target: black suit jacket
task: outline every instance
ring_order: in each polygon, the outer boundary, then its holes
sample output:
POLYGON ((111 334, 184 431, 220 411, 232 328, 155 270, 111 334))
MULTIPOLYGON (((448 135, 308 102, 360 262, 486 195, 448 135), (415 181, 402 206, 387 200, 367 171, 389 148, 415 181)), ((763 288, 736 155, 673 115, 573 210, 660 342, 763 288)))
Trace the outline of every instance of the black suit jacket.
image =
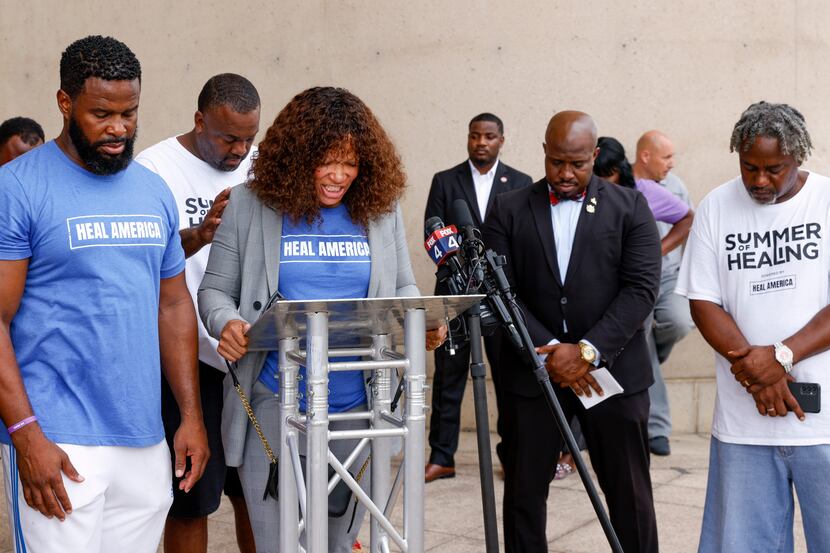
MULTIPOLYGON (((453 217, 452 206, 456 199, 462 199, 466 201, 472 215, 475 226, 483 231, 482 217, 479 211, 475 188, 468 160, 466 160, 455 167, 436 173, 433 178, 425 210, 424 221, 436 216, 440 218, 446 226, 457 224, 453 217)), ((522 188, 532 184, 531 177, 499 161, 488 201, 484 219, 487 220, 494 204, 495 198, 500 194, 522 188)), ((436 294, 447 294, 449 290, 440 290, 436 287, 436 294)))
MULTIPOLYGON (((646 390, 654 381, 642 324, 654 306, 660 284, 661 264, 660 239, 653 216, 643 195, 635 190, 615 185, 594 176, 589 183, 577 225, 567 275, 560 275, 554 242, 547 182, 543 179, 526 188, 497 197, 483 235, 488 247, 507 256, 506 272, 524 312, 529 333, 535 345, 545 345, 554 337, 563 342, 575 343, 584 337, 597 348, 610 371, 628 394, 646 390), (562 321, 567 320, 567 333, 562 321)), ((541 389, 528 367, 512 348, 502 348, 501 365, 504 369, 504 386, 512 392, 531 397, 539 396, 541 389)))
MULTIPOLYGON (((424 221, 435 216, 439 217, 446 225, 457 224, 452 215, 452 204, 457 199, 464 199, 469 207, 476 227, 482 229, 482 214, 480 214, 469 162, 465 161, 450 169, 436 173, 433 178, 425 210, 424 221)), ((491 211, 495 199, 499 194, 521 188, 533 183, 531 177, 499 161, 483 220, 486 220, 491 211)))

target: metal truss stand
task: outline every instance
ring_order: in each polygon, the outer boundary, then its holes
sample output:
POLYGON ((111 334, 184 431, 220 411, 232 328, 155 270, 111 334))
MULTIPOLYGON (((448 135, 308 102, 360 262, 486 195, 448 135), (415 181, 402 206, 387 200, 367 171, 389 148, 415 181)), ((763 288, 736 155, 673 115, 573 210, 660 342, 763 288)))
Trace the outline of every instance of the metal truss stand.
POLYGON ((279 422, 281 439, 279 445, 279 552, 284 553, 328 553, 328 495, 342 479, 370 514, 370 552, 387 553, 394 546, 404 553, 424 553, 424 492, 425 398, 426 378, 425 327, 433 328, 454 317, 483 298, 472 296, 362 299, 358 300, 278 301, 249 329, 250 350, 273 350, 278 343, 280 370, 279 422), (365 412, 329 413, 329 372, 363 370, 371 373, 370 408, 365 412), (371 489, 368 495, 352 475, 359 467, 357 461, 368 446, 371 450, 371 489), (405 401, 402 416, 390 411, 398 369, 403 371, 405 401), (307 414, 299 413, 297 382, 300 364, 307 368, 307 414), (342 463, 329 450, 330 440, 360 440, 342 463), (369 429, 330 431, 329 420, 363 419, 369 421, 369 429), (390 520, 390 515, 402 487, 403 491, 403 528, 399 531, 390 520), (403 460, 393 480, 391 462, 401 438, 403 442, 403 460), (306 440, 306 474, 301 470, 299 441, 303 434, 306 440), (329 357, 362 356, 368 360, 330 362, 329 357), (398 353, 393 347, 402 340, 405 353, 398 353), (335 475, 329 480, 328 465, 334 469, 335 475))

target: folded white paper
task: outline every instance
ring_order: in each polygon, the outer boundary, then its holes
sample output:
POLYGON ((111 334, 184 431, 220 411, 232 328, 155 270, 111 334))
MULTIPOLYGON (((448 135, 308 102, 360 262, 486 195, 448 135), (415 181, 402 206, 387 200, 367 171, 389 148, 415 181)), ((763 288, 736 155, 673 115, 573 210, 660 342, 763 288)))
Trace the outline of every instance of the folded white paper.
POLYGON ((588 397, 584 395, 577 396, 585 408, 588 409, 615 395, 622 393, 623 389, 621 386, 606 368, 598 368, 590 373, 601 387, 605 395, 599 396, 595 390, 591 389, 592 395, 588 397))

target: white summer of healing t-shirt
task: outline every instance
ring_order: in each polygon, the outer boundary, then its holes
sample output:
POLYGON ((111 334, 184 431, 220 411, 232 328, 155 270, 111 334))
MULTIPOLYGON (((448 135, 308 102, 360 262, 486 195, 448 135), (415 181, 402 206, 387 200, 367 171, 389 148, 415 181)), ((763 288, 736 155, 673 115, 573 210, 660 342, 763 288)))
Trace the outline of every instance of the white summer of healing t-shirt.
MULTIPOLYGON (((805 184, 794 197, 780 204, 762 205, 751 199, 739 176, 707 194, 696 214, 683 257, 676 292, 693 300, 705 300, 721 305, 733 318, 748 341, 754 345, 770 345, 787 338, 802 328, 814 315, 828 304, 830 281, 830 258, 828 251, 830 228, 830 179, 811 172, 805 184)), ((830 443, 830 406, 826 397, 820 414, 807 413, 805 423, 790 412, 785 418, 759 415, 753 399, 733 377, 728 360, 716 353, 717 392, 712 432, 717 439, 730 443, 760 445, 810 445, 830 443)), ((805 359, 795 365, 792 372, 797 381, 819 383, 827 395, 830 391, 830 352, 824 352, 805 359)))
MULTIPOLYGON (((172 192, 179 211, 180 229, 188 229, 199 225, 210 208, 216 195, 224 189, 243 183, 247 180, 252 158, 256 151, 255 146, 234 171, 220 171, 192 154, 180 143, 177 137, 171 137, 144 150, 136 157, 137 161, 162 177, 172 192)), ((197 306, 197 293, 207 265, 210 249, 209 243, 186 260, 186 281, 195 306, 197 306)), ((218 342, 209 336, 197 314, 199 337, 199 360, 224 372, 228 371, 224 361, 217 353, 218 342)))

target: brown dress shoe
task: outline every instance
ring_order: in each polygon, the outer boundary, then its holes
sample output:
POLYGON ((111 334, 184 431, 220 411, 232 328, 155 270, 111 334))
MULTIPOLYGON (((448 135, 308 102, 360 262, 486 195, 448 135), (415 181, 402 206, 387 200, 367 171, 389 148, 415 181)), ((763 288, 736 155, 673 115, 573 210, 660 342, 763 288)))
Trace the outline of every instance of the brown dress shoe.
POLYGON ((455 478, 455 467, 446 467, 439 465, 430 463, 425 466, 425 482, 428 483, 438 479, 455 478))

